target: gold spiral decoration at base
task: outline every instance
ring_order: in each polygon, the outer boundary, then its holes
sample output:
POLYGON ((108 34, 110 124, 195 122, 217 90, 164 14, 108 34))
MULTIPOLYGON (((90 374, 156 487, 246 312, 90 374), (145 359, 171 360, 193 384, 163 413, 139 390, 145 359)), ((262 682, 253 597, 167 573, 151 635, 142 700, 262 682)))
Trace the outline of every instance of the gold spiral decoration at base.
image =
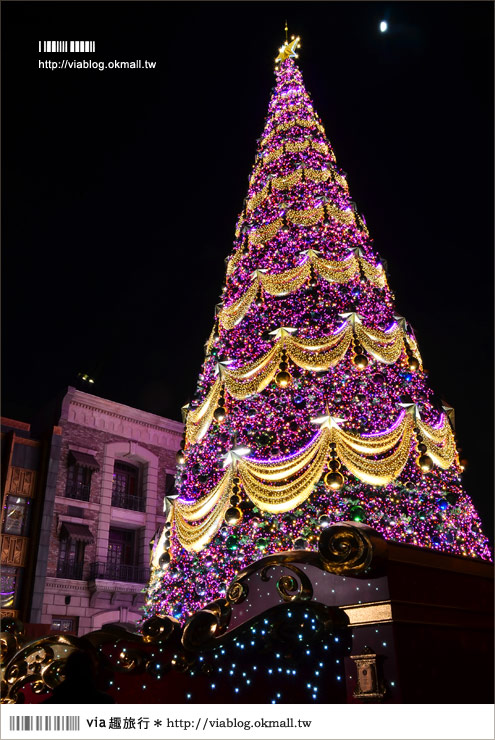
POLYGON ((335 524, 323 530, 319 537, 318 550, 326 570, 332 573, 351 575, 361 572, 369 567, 373 559, 374 551, 373 545, 366 528, 361 528, 346 523, 344 524, 335 524))
POLYGON ((233 581, 230 585, 227 591, 226 596, 228 601, 232 604, 240 604, 247 598, 249 591, 248 585, 244 583, 237 581, 233 581))
MULTIPOLYGON (((278 593, 286 603, 292 603, 298 601, 309 601, 313 596, 313 589, 311 581, 302 569, 291 563, 285 562, 280 566, 291 571, 292 575, 288 574, 284 574, 276 581, 276 588, 278 593)), ((269 563, 261 571, 260 576, 263 581, 271 580, 268 574, 269 569, 278 567, 275 563, 269 563)))

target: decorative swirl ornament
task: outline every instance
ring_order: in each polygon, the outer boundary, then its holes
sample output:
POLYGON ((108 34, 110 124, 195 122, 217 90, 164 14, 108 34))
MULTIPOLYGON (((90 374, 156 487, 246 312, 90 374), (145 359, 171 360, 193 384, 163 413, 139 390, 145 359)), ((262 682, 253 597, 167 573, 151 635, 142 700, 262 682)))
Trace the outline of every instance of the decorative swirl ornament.
MULTIPOLYGON (((294 565, 289 563, 284 563, 283 566, 291 571, 297 578, 291 575, 285 574, 280 577, 276 584, 277 591, 285 602, 306 601, 311 599, 313 595, 313 588, 310 580, 302 570, 294 565)), ((261 579, 265 581, 271 580, 268 574, 269 569, 276 567, 275 562, 264 567, 261 572, 261 579)))
MULTIPOLYGON (((295 574, 299 580, 299 582, 294 576, 284 575, 277 581, 277 590, 284 601, 292 602, 295 601, 308 601, 313 598, 313 588, 310 580, 306 574, 299 568, 294 565, 287 564, 284 566, 295 574)), ((267 566, 271 568, 274 566, 267 566)))
POLYGON ((148 643, 160 643, 168 641, 172 636, 180 631, 180 623, 174 618, 170 616, 163 617, 155 615, 149 619, 143 624, 142 631, 144 641, 148 643))
POLYGON ((195 651, 206 647, 211 644, 213 640, 225 632, 229 623, 231 615, 231 607, 229 601, 223 598, 219 598, 191 616, 185 625, 181 640, 183 647, 188 651, 195 651))
POLYGON ((377 567, 385 552, 385 544, 383 538, 371 528, 357 523, 343 522, 324 529, 319 537, 318 550, 321 557, 324 569, 336 574, 354 576, 368 571, 372 563, 377 567))
POLYGON ((68 635, 51 635, 26 644, 17 652, 13 655, 5 667, 3 674, 3 684, 7 691, 2 693, 2 702, 9 703, 18 703, 20 699, 19 692, 25 685, 29 684, 34 692, 38 694, 54 688, 62 679, 63 673, 62 664, 74 649, 87 650, 93 648, 86 639, 68 635))
POLYGON ((227 600, 232 604, 239 604, 243 602, 247 598, 249 591, 247 584, 234 580, 230 585, 227 591, 227 600))

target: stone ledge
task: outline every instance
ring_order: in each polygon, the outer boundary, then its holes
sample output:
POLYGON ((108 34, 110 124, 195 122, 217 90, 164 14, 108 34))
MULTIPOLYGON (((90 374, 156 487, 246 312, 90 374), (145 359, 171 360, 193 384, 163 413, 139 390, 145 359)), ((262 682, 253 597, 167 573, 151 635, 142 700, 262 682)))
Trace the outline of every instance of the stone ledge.
POLYGON ((141 425, 150 427, 163 432, 169 432, 174 435, 181 436, 183 432, 184 425, 180 422, 122 404, 74 389, 75 388, 69 387, 68 397, 71 405, 76 405, 92 411, 102 412, 110 416, 117 417, 129 422, 137 423, 141 425))
POLYGON ((132 594, 141 593, 147 584, 118 581, 96 578, 98 579, 91 579, 88 583, 89 589, 91 592, 98 591, 96 592, 125 593, 132 594))
POLYGON ((89 597, 88 585, 86 580, 81 580, 47 577, 46 580, 46 592, 53 591, 63 591, 70 592, 77 591, 84 592, 89 597))

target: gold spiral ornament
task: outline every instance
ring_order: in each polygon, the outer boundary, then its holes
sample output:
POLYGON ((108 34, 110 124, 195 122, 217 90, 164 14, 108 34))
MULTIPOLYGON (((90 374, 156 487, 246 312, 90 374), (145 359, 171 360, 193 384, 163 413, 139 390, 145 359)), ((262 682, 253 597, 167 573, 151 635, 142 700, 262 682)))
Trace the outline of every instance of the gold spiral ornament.
POLYGON ((318 549, 326 569, 333 573, 345 573, 351 575, 355 572, 360 572, 364 570, 370 565, 373 555, 373 546, 365 530, 361 530, 357 526, 353 526, 347 523, 343 525, 332 525, 324 529, 319 538, 318 549))
MULTIPOLYGON (((276 585, 277 592, 285 602, 307 601, 311 599, 313 595, 313 589, 311 581, 302 569, 291 563, 285 561, 282 566, 289 570, 292 574, 284 574, 277 580, 276 585)), ((263 581, 270 581, 269 570, 275 567, 275 563, 271 562, 262 568, 260 576, 263 581)))
POLYGON ((227 591, 226 597, 231 604, 238 604, 243 602, 247 597, 249 592, 247 584, 234 580, 230 585, 227 591))

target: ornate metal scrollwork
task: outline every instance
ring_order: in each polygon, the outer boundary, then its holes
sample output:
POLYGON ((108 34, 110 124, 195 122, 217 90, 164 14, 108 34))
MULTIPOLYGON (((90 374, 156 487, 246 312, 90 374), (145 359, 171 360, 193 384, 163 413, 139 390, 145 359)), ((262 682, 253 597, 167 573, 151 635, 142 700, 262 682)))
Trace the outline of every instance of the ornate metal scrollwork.
POLYGON ((319 540, 318 547, 322 567, 329 572, 339 575, 357 576, 369 572, 372 565, 375 569, 381 564, 386 548, 386 543, 379 533, 367 526, 358 523, 344 522, 339 524, 335 524, 323 530, 319 540))
POLYGON ((18 619, 11 617, 5 617, 1 619, 0 634, 0 651, 2 664, 6 664, 15 653, 22 648, 25 641, 24 628, 23 624, 18 619))
POLYGON ((63 678, 63 666, 67 657, 75 649, 92 649, 84 638, 67 635, 52 635, 37 640, 26 645, 13 655, 5 667, 3 674, 4 684, 7 688, 6 695, 1 696, 4 703, 17 703, 19 698, 19 692, 28 682, 35 693, 41 693, 48 690, 52 690, 63 678), (54 654, 58 647, 66 653, 62 656, 54 654))
POLYGON ((209 604, 203 609, 192 615, 186 623, 183 632, 181 641, 184 648, 191 651, 196 651, 209 645, 217 637, 224 633, 229 623, 232 611, 230 603, 228 599, 220 598, 209 604))
POLYGON ((174 618, 170 616, 161 616, 155 615, 143 623, 142 628, 142 634, 145 642, 154 643, 160 643, 168 641, 173 637, 179 635, 181 630, 180 623, 174 618))
MULTIPOLYGON (((219 598, 191 616, 183 629, 174 617, 156 615, 145 621, 141 629, 142 634, 133 634, 118 626, 109 626, 79 638, 74 636, 53 634, 26 644, 22 623, 10 618, 1 620, 0 644, 4 669, 2 677, 2 701, 9 704, 22 701, 21 689, 28 683, 35 693, 52 691, 64 678, 65 662, 73 650, 94 651, 106 667, 122 673, 130 673, 144 669, 151 673, 162 674, 171 670, 186 672, 195 662, 197 652, 209 648, 228 632, 233 607, 245 601, 249 592, 247 579, 257 573, 264 582, 272 581, 272 568, 284 568, 275 583, 278 594, 286 604, 310 602, 313 598, 312 573, 303 572, 302 564, 341 576, 361 577, 378 572, 386 556, 386 541, 369 526, 354 522, 343 522, 326 528, 320 535, 318 551, 300 550, 271 554, 251 564, 237 575, 227 590, 226 598, 219 598), (172 660, 161 662, 160 666, 148 656, 153 645, 166 643, 176 652, 172 660), (105 643, 120 647, 114 661, 100 650, 105 643)), ((237 627, 228 634, 235 634, 237 627)))
POLYGON ((230 585, 227 591, 227 598, 231 605, 238 604, 243 602, 247 598, 249 591, 247 584, 235 579, 230 585))
MULTIPOLYGON (((280 565, 290 570, 297 578, 291 575, 284 574, 278 580, 276 584, 277 591, 285 602, 304 601, 310 600, 313 595, 313 588, 310 580, 304 572, 292 564, 288 563, 281 563, 280 565)), ((262 580, 266 581, 270 579, 268 572, 270 568, 277 567, 278 563, 270 563, 263 568, 260 575, 262 580)))

